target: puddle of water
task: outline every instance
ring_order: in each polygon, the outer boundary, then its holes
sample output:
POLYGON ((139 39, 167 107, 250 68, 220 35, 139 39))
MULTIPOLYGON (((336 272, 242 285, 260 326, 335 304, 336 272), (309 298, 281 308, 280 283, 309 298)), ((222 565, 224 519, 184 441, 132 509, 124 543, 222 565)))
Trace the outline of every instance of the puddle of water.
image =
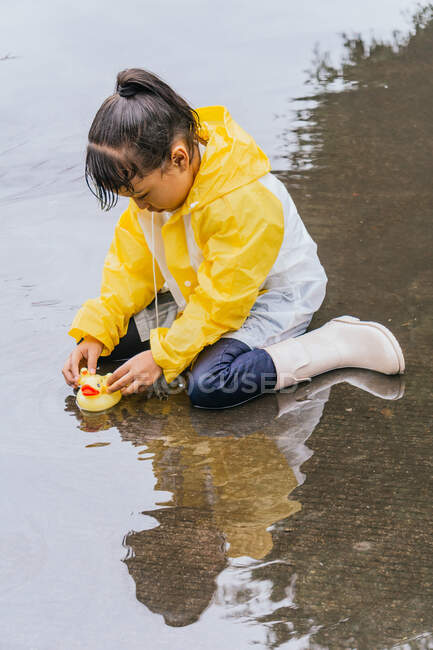
MULTIPOLYGON (((0 636, 7 649, 57 650, 60 637, 65 648, 141 648, 144 642, 156 648, 309 648, 432 648, 431 403, 430 359, 433 308, 431 296, 431 107, 432 23, 425 16, 407 43, 368 50, 363 40, 346 43, 346 65, 316 55, 319 73, 303 94, 289 144, 282 136, 288 170, 282 173, 315 240, 329 276, 328 298, 314 323, 348 312, 388 323, 404 346, 408 369, 405 381, 356 370, 330 373, 285 394, 267 396, 236 409, 211 414, 191 408, 183 393, 163 402, 138 396, 125 400, 106 414, 83 415, 58 372, 71 345, 65 331, 82 299, 97 294, 100 270, 117 214, 100 214, 77 180, 81 173, 74 166, 83 142, 83 127, 119 66, 117 54, 86 99, 67 139, 63 121, 54 122, 42 156, 40 126, 50 115, 46 90, 36 97, 34 125, 11 137, 1 193, 4 222, 0 253, 7 262, 2 272, 2 312, 12 318, 1 327, 7 345, 1 378, 2 418, 0 569, 0 636)), ((251 123, 269 122, 263 107, 295 94, 281 75, 250 115, 251 123)), ((286 48, 275 64, 286 66, 294 47, 266 8, 266 24, 286 48)), ((14 89, 12 65, 27 65, 25 58, 0 63, 14 89)), ((310 19, 303 23, 328 46, 328 27, 312 28, 310 19)), ((35 75, 46 54, 28 64, 35 75)), ((78 13, 69 17, 75 27, 84 23, 78 13)), ((396 25, 389 15, 377 29, 396 25)), ((252 43, 242 38, 239 46, 253 52, 252 43)), ((60 83, 56 107, 66 91, 60 83)), ((239 16, 230 29, 239 34, 239 16)), ((85 88, 93 88, 86 71, 85 88)), ((271 143, 271 128, 262 139, 271 143)))

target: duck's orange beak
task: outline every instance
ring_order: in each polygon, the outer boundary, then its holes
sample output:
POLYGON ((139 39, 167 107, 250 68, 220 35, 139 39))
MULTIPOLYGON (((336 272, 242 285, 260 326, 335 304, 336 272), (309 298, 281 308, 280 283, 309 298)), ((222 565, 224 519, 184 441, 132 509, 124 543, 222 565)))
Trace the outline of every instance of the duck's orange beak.
POLYGON ((93 396, 97 395, 101 392, 88 384, 86 384, 81 387, 82 394, 86 396, 93 396))

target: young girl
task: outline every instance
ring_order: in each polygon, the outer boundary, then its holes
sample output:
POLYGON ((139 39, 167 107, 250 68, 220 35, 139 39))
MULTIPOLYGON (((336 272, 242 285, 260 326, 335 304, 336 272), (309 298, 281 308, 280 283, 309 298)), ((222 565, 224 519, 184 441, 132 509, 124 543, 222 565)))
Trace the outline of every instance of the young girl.
POLYGON ((113 359, 129 359, 113 373, 110 389, 128 394, 145 389, 164 375, 168 384, 188 368, 188 393, 193 405, 210 409, 237 405, 270 389, 280 389, 336 367, 352 366, 372 369, 389 374, 403 372, 405 360, 394 336, 383 325, 340 316, 318 330, 303 335, 325 295, 326 276, 317 256, 315 244, 307 232, 284 185, 270 173, 269 160, 247 133, 238 126, 224 107, 216 106, 194 110, 157 76, 140 69, 129 69, 118 74, 116 90, 101 106, 90 128, 86 162, 86 180, 105 210, 112 208, 119 195, 131 198, 127 210, 120 216, 105 263, 100 297, 86 301, 74 319, 70 333, 79 342, 62 369, 67 383, 77 387, 79 363, 85 362, 93 374, 100 354, 113 359))

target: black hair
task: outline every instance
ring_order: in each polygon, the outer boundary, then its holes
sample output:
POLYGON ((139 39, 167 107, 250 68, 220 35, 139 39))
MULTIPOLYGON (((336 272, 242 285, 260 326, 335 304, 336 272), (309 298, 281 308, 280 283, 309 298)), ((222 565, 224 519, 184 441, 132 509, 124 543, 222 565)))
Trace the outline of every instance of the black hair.
POLYGON ((197 112, 190 107, 187 102, 158 77, 152 73, 138 68, 132 68, 120 72, 117 76, 116 92, 105 100, 95 116, 89 132, 85 168, 85 177, 87 185, 100 202, 102 210, 110 210, 117 202, 119 190, 133 192, 131 181, 136 176, 142 178, 154 170, 163 167, 166 162, 170 160, 172 143, 177 138, 183 138, 192 158, 194 151, 194 141, 198 138, 199 118, 197 112))

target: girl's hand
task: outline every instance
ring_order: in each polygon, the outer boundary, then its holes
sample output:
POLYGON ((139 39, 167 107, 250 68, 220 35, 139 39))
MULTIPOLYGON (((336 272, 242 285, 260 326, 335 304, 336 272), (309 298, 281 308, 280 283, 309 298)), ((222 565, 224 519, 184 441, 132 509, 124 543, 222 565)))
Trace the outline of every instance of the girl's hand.
POLYGON ((107 387, 109 393, 119 390, 125 395, 143 391, 147 387, 153 384, 159 378, 162 373, 162 368, 156 364, 150 350, 137 354, 117 369, 107 381, 107 387))
POLYGON ((90 374, 95 374, 98 359, 103 349, 103 344, 98 340, 90 336, 86 336, 84 340, 78 345, 68 357, 62 370, 63 375, 67 384, 78 388, 79 372, 80 365, 85 365, 85 361, 90 374))

